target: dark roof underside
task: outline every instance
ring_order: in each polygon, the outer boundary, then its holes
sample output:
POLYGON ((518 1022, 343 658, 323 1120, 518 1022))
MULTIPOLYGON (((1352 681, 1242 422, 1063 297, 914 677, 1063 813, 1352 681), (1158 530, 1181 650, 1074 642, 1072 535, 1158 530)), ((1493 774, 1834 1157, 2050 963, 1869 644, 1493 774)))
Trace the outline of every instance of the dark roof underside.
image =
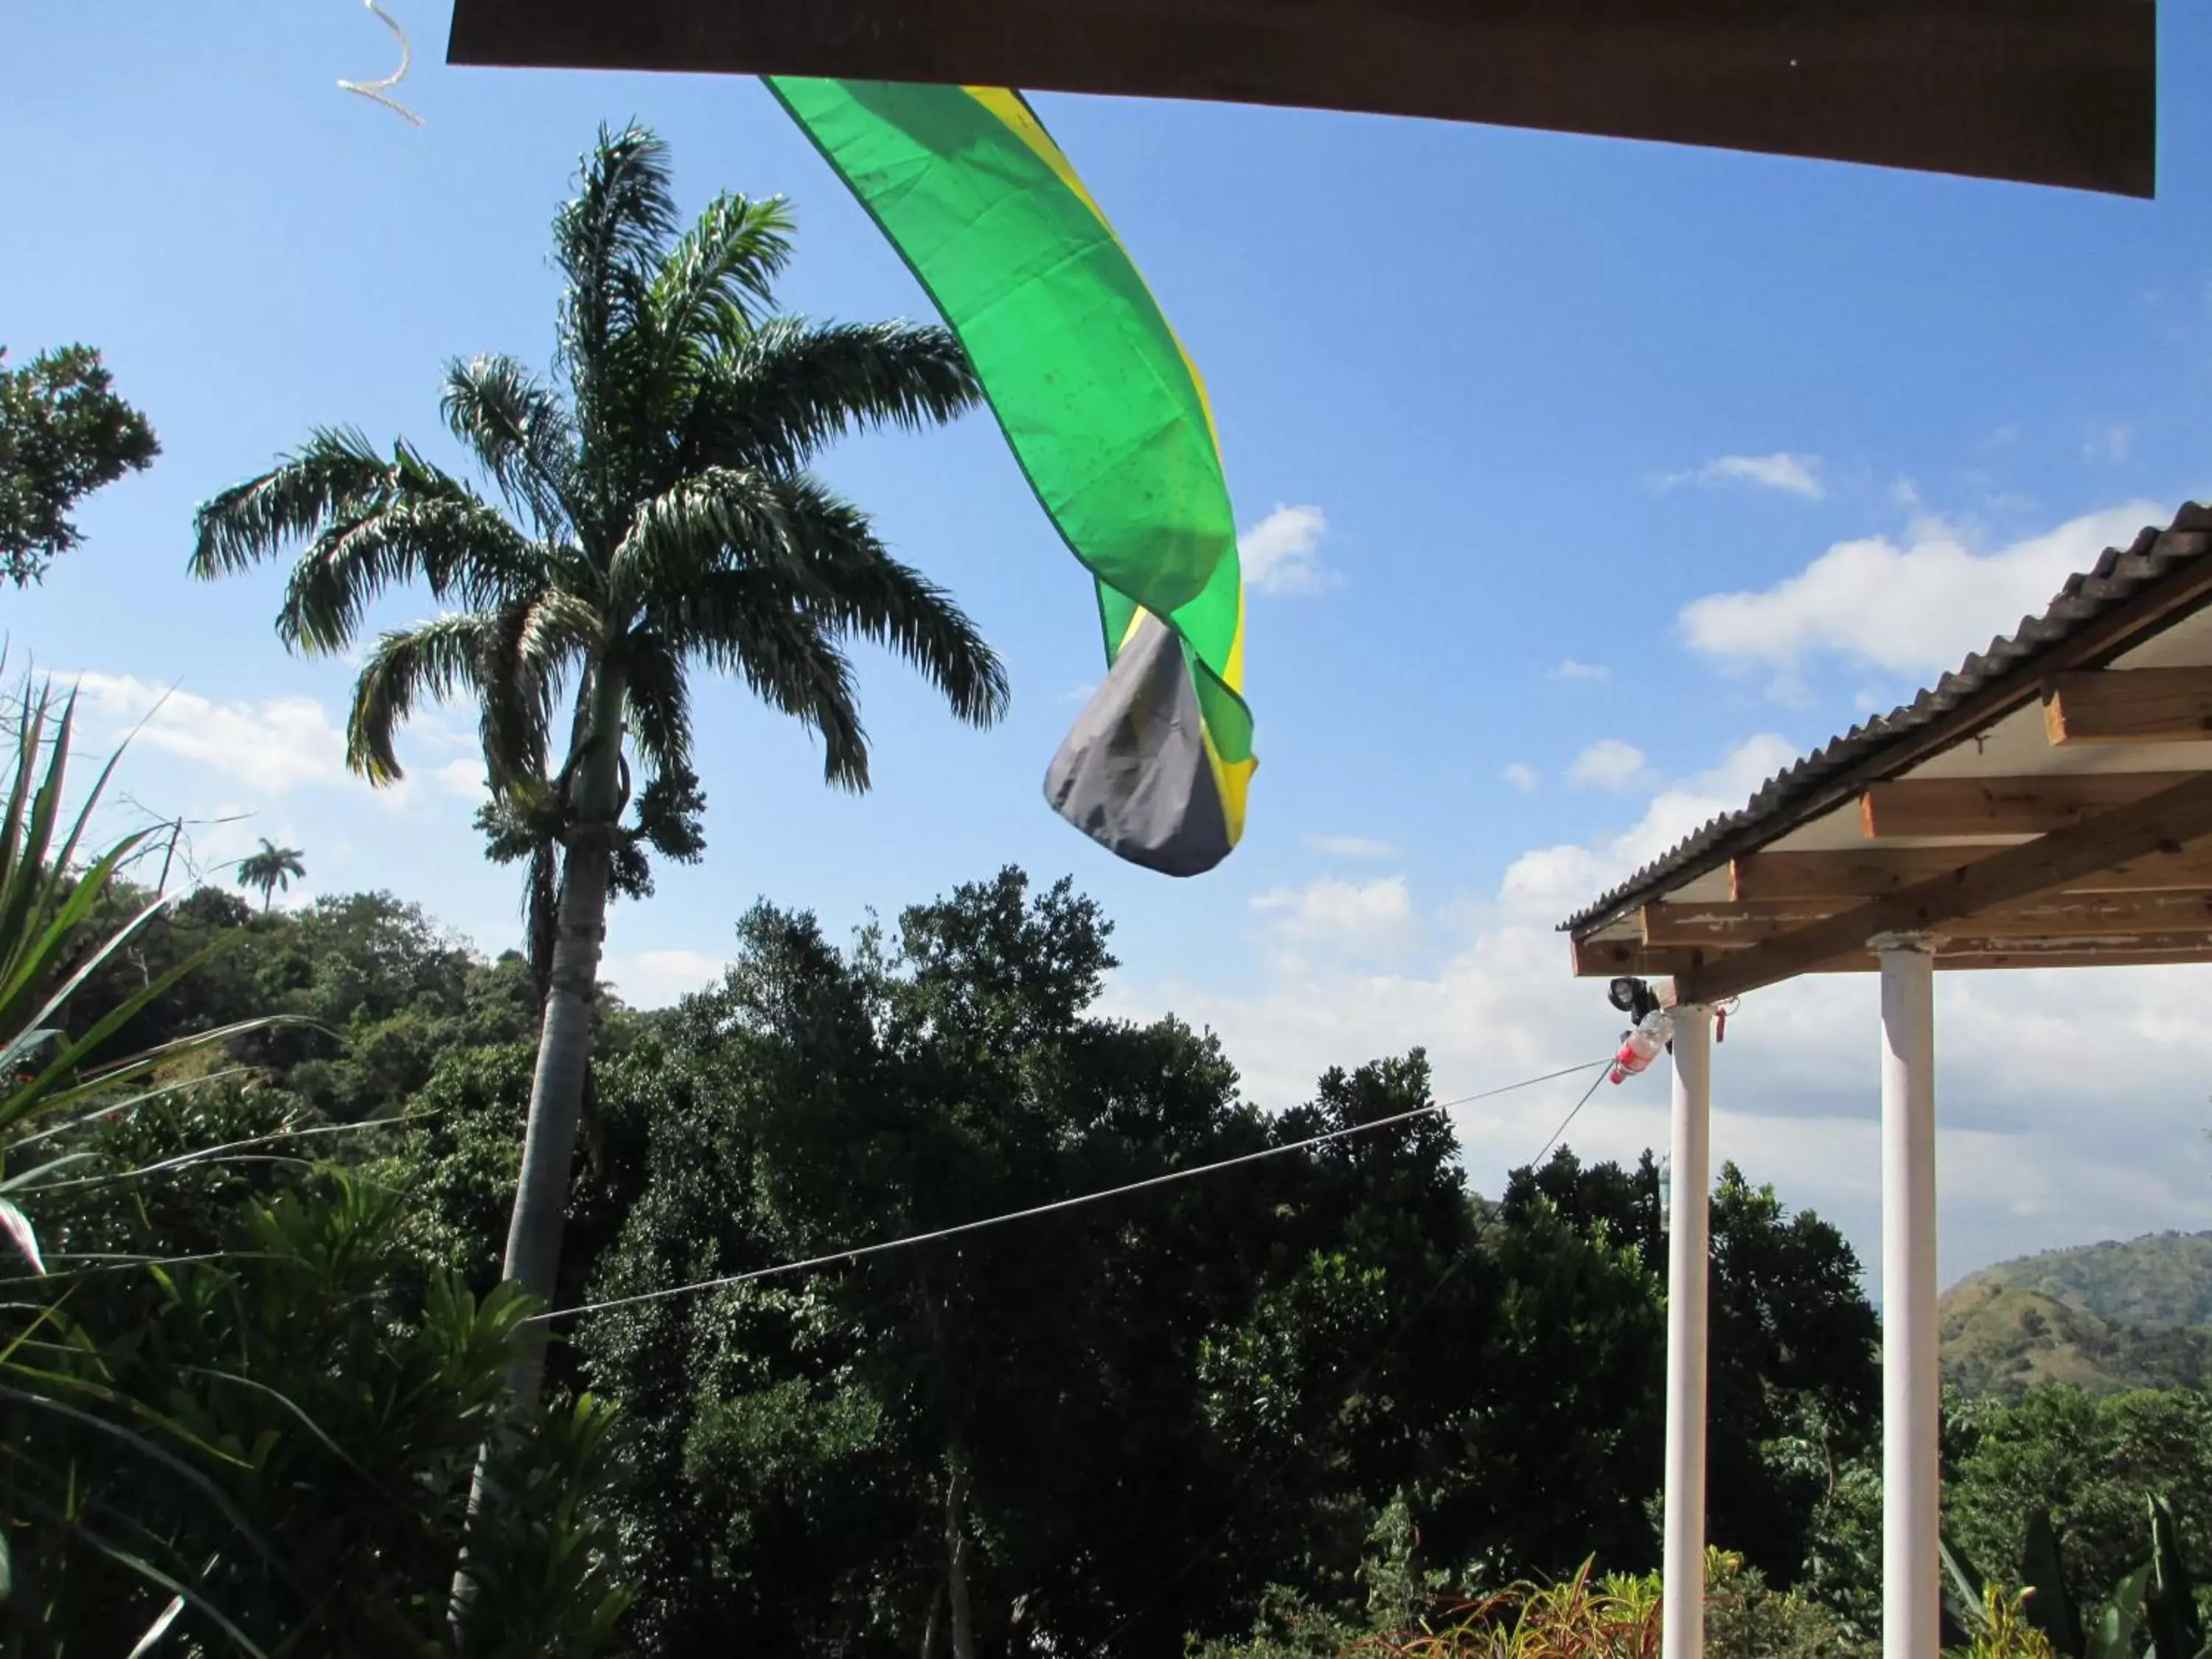
POLYGON ((453 64, 763 73, 1013 86, 1029 89, 1233 101, 1426 117, 1843 161, 2149 197, 2154 185, 2155 0, 457 0, 448 52, 453 64))
POLYGON ((1996 640, 1906 705, 1856 727, 1771 778, 1741 810, 1713 819, 1658 860, 1561 925, 1561 930, 1584 936, 1694 877, 1776 839, 1835 803, 1828 798, 1844 779, 1879 775, 1889 753, 1902 765, 1918 756, 1913 739, 1970 705, 2033 696, 2048 657, 2098 623, 2156 588, 2179 570, 2205 559, 2212 511, 2193 502, 2184 505, 2169 529, 2146 528, 2128 550, 2106 550, 2092 571, 2071 576, 2040 617, 2025 618, 2014 635, 1996 640))

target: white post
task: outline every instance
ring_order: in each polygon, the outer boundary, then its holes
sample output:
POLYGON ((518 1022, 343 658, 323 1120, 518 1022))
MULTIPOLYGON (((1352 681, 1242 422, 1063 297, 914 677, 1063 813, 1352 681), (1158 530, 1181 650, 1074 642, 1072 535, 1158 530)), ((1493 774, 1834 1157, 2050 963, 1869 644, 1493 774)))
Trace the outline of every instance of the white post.
POLYGON ((1711 1011, 1703 1006, 1684 1005, 1673 1008, 1674 1036, 1670 1177, 1662 1659, 1702 1659, 1704 1648, 1710 1163, 1710 1079, 1711 1011))
POLYGON ((1936 1214, 1933 1006, 1933 941, 1924 935, 1892 935, 1871 941, 1880 956, 1881 1024, 1883 1463, 1883 1659, 1940 1659, 1940 1474, 1938 1461, 1940 1389, 1936 1214))

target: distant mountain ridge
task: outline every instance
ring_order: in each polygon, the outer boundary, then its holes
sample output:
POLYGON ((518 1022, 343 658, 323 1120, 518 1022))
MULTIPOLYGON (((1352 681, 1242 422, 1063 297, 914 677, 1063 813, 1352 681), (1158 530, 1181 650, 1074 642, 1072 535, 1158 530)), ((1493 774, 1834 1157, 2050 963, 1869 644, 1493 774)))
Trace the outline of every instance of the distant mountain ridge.
POLYGON ((2013 1397, 2041 1383, 2066 1381, 2099 1393, 2139 1388, 2204 1387, 2212 1382, 2212 1233, 2165 1232, 2027 1256, 1985 1268, 1960 1281, 1941 1300, 1945 1377, 1968 1393, 2013 1397))
POLYGON ((2107 1242, 2015 1259, 1983 1270, 1961 1284, 1980 1281, 2037 1291, 2106 1320, 2142 1326, 2212 1326, 2212 1232, 2163 1231, 2123 1242, 2107 1242))

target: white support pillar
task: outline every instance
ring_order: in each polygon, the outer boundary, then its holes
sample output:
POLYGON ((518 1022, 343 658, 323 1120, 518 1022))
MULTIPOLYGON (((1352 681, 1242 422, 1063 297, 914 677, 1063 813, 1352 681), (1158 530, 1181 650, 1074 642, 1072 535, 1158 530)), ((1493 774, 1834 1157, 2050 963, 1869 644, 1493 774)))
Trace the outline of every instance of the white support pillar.
POLYGON ((1710 1164, 1710 1079, 1711 1010, 1700 1005, 1680 1005, 1673 1009, 1674 1036, 1670 1179, 1662 1659, 1702 1659, 1704 1649, 1710 1164))
POLYGON ((1883 1463, 1883 1659, 1940 1659, 1940 1389, 1936 1212, 1932 939, 1924 935, 1888 935, 1870 941, 1880 956, 1881 1024, 1883 1463))

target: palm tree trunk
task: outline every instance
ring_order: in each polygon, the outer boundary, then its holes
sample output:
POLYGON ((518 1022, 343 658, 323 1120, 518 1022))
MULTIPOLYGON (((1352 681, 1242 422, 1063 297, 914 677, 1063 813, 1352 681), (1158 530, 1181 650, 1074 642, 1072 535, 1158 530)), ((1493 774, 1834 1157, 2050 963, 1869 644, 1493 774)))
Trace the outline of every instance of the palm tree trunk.
POLYGON ((949 1457, 945 1522, 947 1562, 946 1583, 951 1619, 953 1659, 975 1659, 975 1638, 967 1568, 969 1548, 965 1509, 969 1484, 969 1470, 964 1450, 956 1444, 949 1457))
MULTIPOLYGON (((522 1156, 503 1268, 504 1277, 550 1304, 556 1291, 574 1143, 586 1079, 610 867, 607 836, 620 816, 623 683, 619 676, 599 672, 588 681, 579 699, 589 699, 591 753, 578 771, 576 810, 559 891, 558 923, 522 1156)), ((468 1558, 480 1510, 488 1498, 487 1478, 494 1445, 488 1442, 480 1450, 468 1498, 463 1544, 449 1601, 448 1625, 454 1644, 460 1646, 476 1595, 468 1558)), ((514 1407, 523 1415, 535 1410, 543 1383, 543 1342, 531 1341, 515 1356, 507 1376, 514 1407)))
MULTIPOLYGON (((577 773, 577 809, 561 881, 557 927, 517 1192, 506 1249, 504 1276, 549 1303, 555 1291, 572 1163, 588 1062, 608 887, 610 853, 606 837, 620 813, 619 785, 623 684, 620 676, 600 672, 585 693, 591 698, 590 752, 577 773)), ((517 1403, 526 1411, 535 1406, 543 1373, 543 1346, 533 1343, 517 1361, 509 1376, 517 1403)))

